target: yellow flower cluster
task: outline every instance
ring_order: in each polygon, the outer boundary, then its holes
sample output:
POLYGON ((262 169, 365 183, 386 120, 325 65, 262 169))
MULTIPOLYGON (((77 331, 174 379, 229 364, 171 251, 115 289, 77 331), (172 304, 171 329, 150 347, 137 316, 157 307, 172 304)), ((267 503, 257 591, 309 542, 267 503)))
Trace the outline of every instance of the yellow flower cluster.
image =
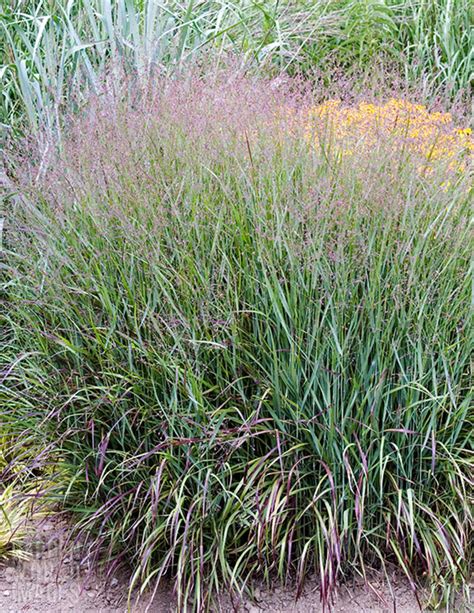
POLYGON ((304 117, 304 127, 306 136, 322 145, 335 147, 342 155, 347 156, 363 153, 388 138, 396 147, 419 155, 424 162, 419 168, 430 169, 435 162, 447 162, 449 170, 463 172, 474 156, 474 140, 471 128, 457 129, 450 113, 429 112, 425 106, 398 99, 392 99, 381 105, 364 102, 354 106, 345 106, 338 100, 330 100, 305 112, 304 117))

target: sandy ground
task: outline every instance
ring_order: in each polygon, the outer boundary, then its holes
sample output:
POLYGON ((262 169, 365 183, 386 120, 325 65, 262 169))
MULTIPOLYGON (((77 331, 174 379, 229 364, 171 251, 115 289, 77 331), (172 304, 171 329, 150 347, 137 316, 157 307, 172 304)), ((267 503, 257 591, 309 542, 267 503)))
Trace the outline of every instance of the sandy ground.
MULTIPOLYGON (((80 567, 78 556, 63 551, 65 529, 63 524, 47 520, 37 526, 28 547, 31 552, 29 561, 0 563, 0 613, 36 612, 57 613, 75 612, 86 613, 124 613, 128 610, 127 599, 127 577, 119 574, 106 584, 104 580, 80 567)), ((390 612, 397 613, 408 613, 420 611, 417 600, 406 581, 394 575, 391 590, 380 579, 374 578, 371 582, 347 584, 340 588, 333 608, 334 613, 390 612)), ((294 593, 280 589, 270 591, 256 589, 255 602, 243 602, 238 611, 253 613, 263 612, 268 613, 316 613, 323 612, 316 583, 308 580, 304 594, 298 601, 294 602, 294 593)), ((133 597, 131 611, 135 613, 168 613, 176 610, 171 590, 164 587, 151 600, 148 596, 137 602, 133 597)), ((236 610, 231 601, 224 596, 216 611, 230 613, 236 610)))

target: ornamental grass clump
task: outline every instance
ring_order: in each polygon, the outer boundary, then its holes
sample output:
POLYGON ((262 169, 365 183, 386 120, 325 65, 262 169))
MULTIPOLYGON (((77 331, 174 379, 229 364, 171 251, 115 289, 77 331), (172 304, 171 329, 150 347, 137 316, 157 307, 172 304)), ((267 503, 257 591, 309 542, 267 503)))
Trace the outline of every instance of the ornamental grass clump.
POLYGON ((440 163, 429 173, 419 173, 419 153, 399 148, 389 130, 378 136, 376 146, 348 156, 331 155, 332 135, 315 148, 304 120, 315 106, 292 82, 253 80, 226 73, 213 77, 160 80, 144 88, 107 88, 69 122, 68 137, 56 154, 53 146, 38 153, 36 165, 11 171, 5 240, 10 277, 5 293, 14 340, 23 356, 4 383, 15 377, 15 410, 21 411, 22 396, 35 406, 36 429, 57 447, 63 475, 70 475, 63 504, 77 515, 77 528, 88 539, 88 559, 131 564, 133 584, 147 589, 166 577, 174 582, 178 608, 207 609, 218 592, 226 589, 237 602, 255 579, 293 585, 298 596, 308 575, 318 575, 323 602, 330 603, 340 580, 375 567, 384 572, 394 563, 409 577, 414 590, 426 580, 434 604, 447 600, 468 582, 472 537, 469 441, 472 415, 470 276, 472 196, 468 166, 450 172, 440 163))

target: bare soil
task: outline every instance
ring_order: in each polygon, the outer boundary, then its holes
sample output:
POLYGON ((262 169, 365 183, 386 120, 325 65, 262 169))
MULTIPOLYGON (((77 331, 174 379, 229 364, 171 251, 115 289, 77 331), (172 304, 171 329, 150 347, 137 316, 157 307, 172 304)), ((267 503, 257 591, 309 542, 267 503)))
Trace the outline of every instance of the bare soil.
MULTIPOLYGON (((32 555, 28 561, 0 563, 0 613, 38 612, 57 613, 124 613, 130 610, 134 613, 165 613, 176 611, 176 606, 170 586, 163 586, 153 595, 146 595, 139 599, 136 594, 132 595, 130 609, 128 603, 128 579, 126 574, 118 574, 107 581, 96 573, 92 573, 81 565, 79 555, 75 555, 71 548, 65 550, 64 544, 66 527, 62 522, 47 520, 35 525, 32 538, 27 547, 32 555)), ((417 600, 407 581, 395 574, 390 578, 391 588, 376 574, 371 581, 346 584, 340 587, 331 611, 335 613, 389 612, 400 613, 411 613, 421 610, 417 600)), ((269 613, 318 613, 324 611, 316 581, 308 580, 304 593, 296 603, 293 591, 280 589, 256 589, 254 601, 234 602, 224 594, 216 610, 220 613, 231 613, 236 610, 252 613, 264 612, 269 613)))

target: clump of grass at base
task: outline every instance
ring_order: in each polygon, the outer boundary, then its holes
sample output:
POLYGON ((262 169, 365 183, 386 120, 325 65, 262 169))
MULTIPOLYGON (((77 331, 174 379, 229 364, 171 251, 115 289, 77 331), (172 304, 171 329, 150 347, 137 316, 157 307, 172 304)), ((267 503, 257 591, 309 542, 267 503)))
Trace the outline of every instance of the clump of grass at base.
POLYGON ((320 576, 322 599, 328 603, 338 580, 394 561, 417 586, 423 576, 433 588, 433 600, 449 600, 451 587, 467 586, 472 537, 469 499, 471 392, 470 230, 471 196, 468 169, 454 172, 440 162, 429 175, 419 172, 417 154, 396 145, 388 134, 362 155, 343 156, 331 149, 331 139, 315 142, 286 121, 282 106, 304 114, 312 103, 283 85, 225 75, 219 78, 161 81, 146 91, 106 90, 70 125, 69 136, 57 158, 47 150, 29 176, 24 168, 12 186, 19 198, 7 210, 6 247, 12 277, 6 293, 19 349, 30 352, 29 360, 14 367, 16 390, 21 383, 40 416, 36 428, 54 441, 71 476, 64 504, 78 514, 78 528, 89 538, 89 554, 116 563, 127 560, 134 570, 132 582, 146 588, 166 576, 173 578, 180 611, 189 601, 197 611, 208 607, 219 590, 228 590, 237 600, 254 578, 292 583, 298 595, 308 573, 320 576))
MULTIPOLYGON (((5 425, 1 420, 0 443, 0 563, 9 558, 14 558, 23 560, 28 559, 29 553, 25 545, 26 538, 34 531, 32 520, 38 519, 42 514, 39 507, 43 505, 40 480, 32 474, 31 464, 36 456, 26 450, 24 439, 20 445, 12 432, 6 435, 7 429, 5 425)), ((12 420, 20 420, 19 415, 21 408, 10 416, 12 420)))
POLYGON ((24 559, 28 559, 28 553, 24 547, 24 542, 31 530, 28 525, 28 520, 31 515, 31 504, 28 499, 20 495, 20 488, 16 489, 16 484, 13 483, 4 488, 0 485, 0 562, 8 558, 24 559))
POLYGON ((11 379, 5 386, 5 379, 15 368, 15 361, 3 373, 0 386, 0 398, 2 402, 2 410, 0 414, 0 563, 8 559, 27 560, 30 556, 27 540, 34 534, 38 521, 51 511, 51 503, 58 495, 65 481, 55 477, 54 482, 51 476, 59 473, 57 460, 52 464, 50 446, 46 434, 35 430, 38 419, 27 420, 23 410, 28 402, 24 388, 25 370, 21 371, 22 383, 22 392, 20 398, 16 396, 15 384, 11 379))

